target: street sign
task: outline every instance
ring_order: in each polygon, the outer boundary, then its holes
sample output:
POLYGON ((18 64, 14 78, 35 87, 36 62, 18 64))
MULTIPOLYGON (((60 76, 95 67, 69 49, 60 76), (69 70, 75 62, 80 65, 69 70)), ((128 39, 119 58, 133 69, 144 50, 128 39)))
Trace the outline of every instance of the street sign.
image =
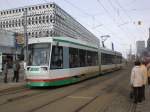
POLYGON ((24 41, 25 43, 23 34, 20 34, 16 33, 15 36, 15 42, 16 48, 19 47, 23 47, 24 45, 24 41))

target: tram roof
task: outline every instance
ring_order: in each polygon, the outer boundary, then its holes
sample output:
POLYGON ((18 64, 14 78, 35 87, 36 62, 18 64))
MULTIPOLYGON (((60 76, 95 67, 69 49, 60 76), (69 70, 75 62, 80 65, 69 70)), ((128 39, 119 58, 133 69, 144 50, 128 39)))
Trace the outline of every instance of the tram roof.
POLYGON ((79 45, 83 45, 95 48, 98 48, 98 44, 97 46, 96 43, 89 42, 77 39, 76 39, 69 37, 42 37, 40 38, 30 38, 28 44, 44 43, 51 43, 55 41, 63 42, 75 44, 79 45))

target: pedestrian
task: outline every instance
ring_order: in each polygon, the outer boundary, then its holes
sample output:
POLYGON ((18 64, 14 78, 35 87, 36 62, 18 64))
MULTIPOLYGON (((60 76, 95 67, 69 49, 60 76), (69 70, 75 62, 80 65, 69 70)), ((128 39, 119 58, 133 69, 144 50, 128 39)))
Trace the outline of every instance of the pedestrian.
POLYGON ((8 81, 7 77, 8 73, 8 63, 6 59, 4 62, 3 69, 4 79, 4 83, 7 83, 8 81))
POLYGON ((131 73, 131 77, 130 81, 131 85, 133 88, 134 103, 137 103, 142 101, 142 92, 143 80, 143 76, 142 71, 140 65, 141 65, 140 61, 135 61, 135 65, 132 69, 131 73))
POLYGON ((142 99, 145 100, 145 87, 147 83, 148 76, 147 75, 147 69, 145 65, 145 63, 146 62, 142 61, 141 66, 141 68, 143 76, 143 80, 142 93, 142 99))
POLYGON ((147 66, 147 71, 148 73, 147 72, 148 78, 148 85, 150 85, 150 63, 148 63, 147 66))
POLYGON ((18 61, 16 60, 13 65, 14 76, 13 77, 13 83, 14 81, 18 82, 19 80, 19 75, 20 65, 18 61))

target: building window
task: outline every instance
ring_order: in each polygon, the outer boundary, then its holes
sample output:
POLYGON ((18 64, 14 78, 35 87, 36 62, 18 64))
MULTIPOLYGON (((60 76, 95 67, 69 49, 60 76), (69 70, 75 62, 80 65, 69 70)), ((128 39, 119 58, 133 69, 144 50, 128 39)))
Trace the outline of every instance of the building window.
POLYGON ((41 33, 42 34, 40 30, 39 35, 39 37, 41 37, 41 33))
POLYGON ((34 32, 32 32, 32 37, 34 37, 34 32))
POLYGON ((49 16, 46 16, 46 22, 49 23, 49 16))
POLYGON ((45 16, 43 16, 43 23, 45 23, 45 16))
POLYGON ((39 6, 39 9, 41 9, 41 6, 39 6))
POLYGON ((39 23, 41 23, 41 17, 39 17, 39 23))
POLYGON ((32 24, 34 24, 34 17, 32 17, 32 24))
POLYGON ((34 10, 34 7, 32 7, 32 10, 34 10))
POLYGON ((28 19, 28 24, 31 25, 31 18, 28 19))

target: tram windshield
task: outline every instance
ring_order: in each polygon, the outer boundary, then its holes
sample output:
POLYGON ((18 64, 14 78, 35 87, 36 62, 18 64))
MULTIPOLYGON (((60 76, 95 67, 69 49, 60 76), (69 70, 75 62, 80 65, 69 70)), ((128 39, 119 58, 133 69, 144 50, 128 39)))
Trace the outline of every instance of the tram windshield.
POLYGON ((39 43, 41 44, 35 44, 29 45, 29 60, 28 65, 31 66, 48 66, 49 64, 49 59, 50 55, 49 57, 50 51, 50 44, 41 43, 43 44, 39 43))

